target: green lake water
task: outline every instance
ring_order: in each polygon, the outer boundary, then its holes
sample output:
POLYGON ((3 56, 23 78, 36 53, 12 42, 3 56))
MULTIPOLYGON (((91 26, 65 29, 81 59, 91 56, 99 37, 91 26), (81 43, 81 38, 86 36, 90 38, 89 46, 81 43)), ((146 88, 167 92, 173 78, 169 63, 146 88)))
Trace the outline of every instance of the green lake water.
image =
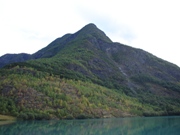
POLYGON ((0 125, 0 135, 180 135, 180 117, 178 116, 174 116, 172 117, 148 117, 126 118, 119 118, 103 119, 99 119, 77 120, 70 120, 50 121, 20 121, 13 123, 4 125, 0 125))

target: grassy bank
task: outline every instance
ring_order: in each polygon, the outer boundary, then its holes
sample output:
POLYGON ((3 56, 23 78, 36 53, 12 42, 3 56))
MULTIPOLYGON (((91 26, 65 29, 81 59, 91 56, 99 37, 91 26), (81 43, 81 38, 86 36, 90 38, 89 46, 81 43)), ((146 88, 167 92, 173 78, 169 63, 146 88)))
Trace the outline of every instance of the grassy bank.
POLYGON ((16 118, 11 116, 3 115, 0 114, 0 121, 15 121, 16 119, 16 118))
POLYGON ((0 126, 3 125, 10 124, 16 121, 16 118, 11 116, 4 115, 0 115, 0 126))

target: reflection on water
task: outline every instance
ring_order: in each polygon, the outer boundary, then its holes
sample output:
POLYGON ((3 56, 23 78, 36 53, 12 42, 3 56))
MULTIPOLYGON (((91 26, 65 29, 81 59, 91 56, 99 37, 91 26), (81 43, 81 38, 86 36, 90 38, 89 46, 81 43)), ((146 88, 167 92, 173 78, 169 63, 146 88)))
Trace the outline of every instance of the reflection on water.
POLYGON ((46 135, 44 134, 53 135, 179 135, 180 133, 180 117, 151 117, 147 118, 133 118, 101 119, 79 120, 73 120, 51 121, 22 121, 7 125, 0 126, 0 135, 42 135, 40 134, 46 135))

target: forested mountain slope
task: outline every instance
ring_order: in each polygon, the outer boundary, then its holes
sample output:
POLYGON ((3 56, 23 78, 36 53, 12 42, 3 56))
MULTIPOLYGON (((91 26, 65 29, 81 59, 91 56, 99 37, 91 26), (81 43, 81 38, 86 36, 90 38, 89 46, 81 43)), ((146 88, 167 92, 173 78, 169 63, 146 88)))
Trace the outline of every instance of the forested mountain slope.
POLYGON ((99 29, 93 24, 88 24, 76 33, 72 34, 67 34, 62 37, 55 40, 46 47, 27 57, 27 58, 15 63, 8 64, 0 70, 0 101, 1 113, 11 115, 25 119, 54 119, 77 118, 115 117, 128 116, 134 116, 171 115, 180 115, 180 68, 173 64, 163 60, 143 50, 134 48, 123 44, 113 42, 106 36, 104 32, 99 29))

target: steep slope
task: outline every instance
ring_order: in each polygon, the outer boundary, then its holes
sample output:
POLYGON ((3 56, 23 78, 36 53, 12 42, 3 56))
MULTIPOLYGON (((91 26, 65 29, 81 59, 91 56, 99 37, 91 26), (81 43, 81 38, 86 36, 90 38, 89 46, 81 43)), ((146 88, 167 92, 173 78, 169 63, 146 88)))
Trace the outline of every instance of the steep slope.
POLYGON ((0 89, 1 95, 1 99, 6 105, 1 104, 2 111, 0 113, 6 114, 7 113, 26 119, 31 118, 32 114, 34 119, 40 119, 46 117, 51 119, 54 118, 62 118, 113 117, 143 115, 180 115, 180 68, 149 53, 140 49, 133 48, 129 46, 118 43, 114 43, 106 36, 104 32, 99 29, 93 24, 88 24, 76 33, 72 34, 67 34, 64 36, 55 40, 46 47, 31 55, 31 60, 24 62, 16 63, 7 65, 0 70, 1 78, 0 89), (14 109, 8 107, 9 102, 14 109), (26 108, 31 108, 30 110, 26 108))
POLYGON ((34 58, 48 58, 54 56, 67 45, 73 42, 74 42, 87 38, 98 37, 98 38, 107 42, 111 42, 111 40, 106 36, 104 32, 100 30, 93 24, 89 24, 87 25, 80 30, 74 34, 67 34, 62 37, 57 39, 51 43, 46 47, 39 51, 34 54, 33 55, 34 58))
POLYGON ((93 24, 88 24, 80 30, 74 34, 67 34, 60 38, 58 38, 51 43, 49 45, 33 54, 32 55, 23 53, 21 54, 5 54, 4 56, 0 57, 0 68, 11 63, 20 62, 21 62, 32 59, 47 58, 53 57, 54 56, 62 49, 68 44, 75 41, 76 40, 80 40, 85 38, 98 37, 98 38, 107 42, 111 42, 111 40, 106 36, 104 32, 99 29, 93 24))

